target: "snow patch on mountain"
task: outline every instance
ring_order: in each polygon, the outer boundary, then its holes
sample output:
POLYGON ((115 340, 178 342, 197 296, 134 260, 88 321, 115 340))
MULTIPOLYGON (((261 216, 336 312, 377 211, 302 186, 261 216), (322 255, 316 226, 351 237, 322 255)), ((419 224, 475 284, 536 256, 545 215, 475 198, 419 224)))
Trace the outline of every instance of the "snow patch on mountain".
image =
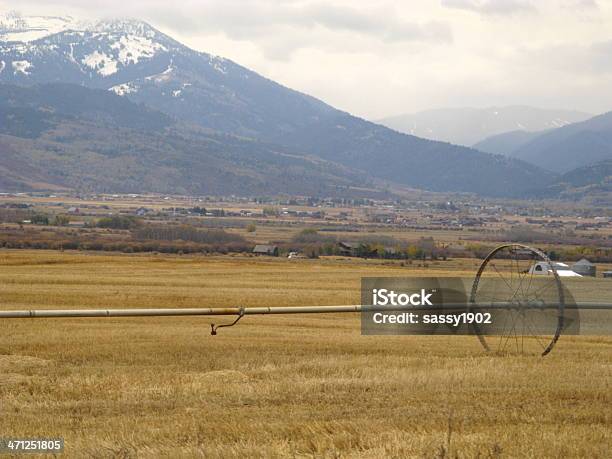
POLYGON ((172 64, 172 62, 167 68, 167 69, 162 72, 158 74, 152 75, 145 77, 146 82, 147 81, 151 81, 152 80, 157 83, 162 83, 168 81, 171 77, 171 73, 173 72, 174 68, 172 64))
POLYGON ((96 50, 92 53, 87 55, 83 58, 81 62, 88 67, 94 70, 99 74, 103 76, 108 76, 113 74, 117 72, 117 61, 114 60, 112 56, 100 52, 96 50))
POLYGON ((128 34, 120 37, 119 41, 112 44, 111 47, 114 50, 118 50, 118 58, 121 63, 125 65, 134 64, 138 63, 140 59, 153 57, 157 51, 167 51, 167 48, 160 43, 154 42, 150 39, 145 37, 128 34))
POLYGON ((88 23, 85 29, 92 31, 100 31, 108 33, 114 33, 125 34, 152 39, 157 36, 156 31, 149 25, 141 21, 126 19, 113 19, 109 20, 106 20, 88 23))
POLYGON ((217 71, 223 74, 227 74, 227 69, 225 63, 225 59, 221 57, 212 55, 210 55, 209 60, 209 64, 217 71))
POLYGON ((1 40, 9 42, 15 41, 20 42, 29 42, 37 40, 45 37, 50 34, 45 30, 30 30, 26 31, 13 33, 6 33, 1 35, 0 38, 1 40))
POLYGON ((28 70, 33 67, 30 62, 26 60, 23 60, 19 61, 13 61, 12 63, 12 67, 14 71, 14 74, 21 73, 25 75, 30 75, 30 71, 28 70))
POLYGON ((78 63, 74 55, 74 47, 75 43, 69 43, 69 48, 70 50, 67 55, 68 55, 68 59, 72 62, 78 65, 78 63))
POLYGON ((17 12, 9 12, 4 14, 0 15, 0 41, 28 43, 68 29, 74 26, 75 22, 72 17, 40 16, 23 16, 17 12))
POLYGON ((131 82, 127 83, 116 85, 108 89, 111 91, 120 96, 124 96, 132 93, 136 93, 139 89, 138 85, 135 84, 131 82))
POLYGON ((214 61, 212 64, 213 68, 219 72, 223 74, 227 74, 227 71, 224 66, 217 61, 214 61))
POLYGON ((0 61, 0 73, 2 73, 6 65, 4 60, 0 61))
POLYGON ((549 127, 556 128, 565 126, 569 124, 573 124, 570 121, 558 118, 556 118, 547 123, 547 127, 549 127))

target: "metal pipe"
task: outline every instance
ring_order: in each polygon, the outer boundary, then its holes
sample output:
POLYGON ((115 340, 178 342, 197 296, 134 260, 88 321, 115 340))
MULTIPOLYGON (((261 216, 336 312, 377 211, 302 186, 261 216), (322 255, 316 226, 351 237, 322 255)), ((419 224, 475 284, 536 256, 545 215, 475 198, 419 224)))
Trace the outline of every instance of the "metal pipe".
MULTIPOLYGON (((429 311, 437 309, 441 311, 463 308, 467 308, 467 304, 452 304, 441 307, 423 306, 392 307, 352 305, 324 306, 267 307, 250 307, 242 308, 238 307, 222 308, 179 308, 175 309, 169 308, 145 309, 85 309, 63 310, 16 310, 0 311, 0 318, 69 318, 110 317, 179 316, 220 316, 241 315, 293 314, 362 312, 361 310, 390 312, 397 311, 414 311, 425 310, 429 311)), ((507 303, 496 303, 494 304, 470 305, 470 309, 496 309, 517 308, 517 304, 507 303)), ((582 303, 578 305, 566 306, 566 309, 612 309, 612 305, 608 304, 582 303)), ((551 304, 539 306, 523 306, 523 308, 544 309, 556 309, 557 306, 551 304)))
POLYGON ((229 315, 239 315, 243 311, 244 315, 279 314, 322 313, 357 312, 361 311, 361 305, 345 306, 318 306, 284 307, 254 307, 241 309, 237 307, 227 308, 190 308, 174 309, 170 308, 158 309, 86 309, 64 310, 28 310, 0 311, 0 318, 54 318, 75 317, 79 318, 94 317, 131 317, 154 316, 206 316, 229 315))

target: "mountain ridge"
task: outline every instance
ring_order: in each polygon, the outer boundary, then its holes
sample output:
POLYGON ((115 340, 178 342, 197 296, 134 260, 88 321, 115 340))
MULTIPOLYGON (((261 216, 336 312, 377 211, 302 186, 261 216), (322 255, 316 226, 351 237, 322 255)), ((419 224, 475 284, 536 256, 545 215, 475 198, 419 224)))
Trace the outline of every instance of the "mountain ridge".
POLYGON ((576 201, 583 200, 589 200, 591 204, 606 207, 612 206, 612 158, 592 164, 578 167, 567 172, 561 176, 553 183, 534 193, 534 196, 576 201))
POLYGON ((546 129, 552 129, 586 119, 592 115, 574 110, 544 109, 523 105, 497 106, 478 108, 471 107, 434 109, 408 114, 399 115, 382 119, 378 121, 382 124, 398 131, 429 139, 449 142, 460 145, 473 146, 491 136, 515 130, 526 131, 538 131, 546 129))
POLYGON ((538 166, 557 173, 564 173, 576 168, 588 165, 612 158, 612 112, 608 112, 578 123, 571 124, 552 131, 543 133, 520 147, 511 154, 512 157, 526 161, 538 166))
POLYGON ((41 86, 21 87, 0 84, 0 148, 3 154, 3 161, 0 167, 0 187, 6 190, 43 189, 68 189, 103 192, 149 192, 182 194, 232 194, 255 195, 288 193, 318 196, 347 195, 352 187, 371 188, 371 195, 379 193, 361 173, 321 159, 307 157, 275 145, 215 132, 180 122, 166 115, 108 92, 65 83, 55 83, 41 86), (130 115, 131 125, 124 123, 125 113, 130 115))
POLYGON ((598 162, 612 159, 612 112, 608 112, 581 122, 571 124, 557 129, 538 132, 520 132, 514 131, 487 138, 474 147, 484 151, 500 153, 512 158, 518 158, 553 172, 562 174, 576 168, 586 167, 598 162))
POLYGON ((513 152, 537 137, 546 131, 527 131, 516 130, 512 131, 506 132, 488 137, 473 145, 474 148, 480 151, 496 154, 501 154, 505 156, 512 157, 513 152))

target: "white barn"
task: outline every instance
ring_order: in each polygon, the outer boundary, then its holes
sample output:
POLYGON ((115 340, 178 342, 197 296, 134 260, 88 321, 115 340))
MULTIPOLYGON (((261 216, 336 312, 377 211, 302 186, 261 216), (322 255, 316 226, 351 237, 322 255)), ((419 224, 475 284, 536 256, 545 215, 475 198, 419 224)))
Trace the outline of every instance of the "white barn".
MULTIPOLYGON (((552 269, 549 262, 538 262, 531 266, 528 272, 529 274, 542 275, 548 275, 552 274, 552 269)), ((582 277, 581 275, 573 271, 567 264, 559 262, 552 262, 557 273, 561 277, 582 277)))

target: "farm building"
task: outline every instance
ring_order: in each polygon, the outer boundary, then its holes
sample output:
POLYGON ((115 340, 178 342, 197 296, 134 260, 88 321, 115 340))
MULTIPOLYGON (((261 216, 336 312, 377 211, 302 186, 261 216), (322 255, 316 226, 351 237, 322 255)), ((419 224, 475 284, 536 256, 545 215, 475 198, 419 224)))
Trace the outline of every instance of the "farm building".
MULTIPOLYGON (((582 277, 581 275, 573 271, 567 264, 558 262, 554 262, 554 267, 559 277, 582 277)), ((552 270, 550 264, 546 262, 536 262, 529 270, 529 274, 543 275, 552 274, 552 270)))
POLYGON ((253 253, 257 255, 279 256, 279 251, 277 246, 271 245, 257 244, 254 248, 252 252, 253 253))
POLYGON ((589 276, 596 277, 596 266, 585 258, 583 258, 577 262, 572 266, 572 270, 577 273, 583 276, 589 276))
POLYGON ((603 277, 606 278, 612 278, 612 271, 606 271, 602 273, 603 277))

